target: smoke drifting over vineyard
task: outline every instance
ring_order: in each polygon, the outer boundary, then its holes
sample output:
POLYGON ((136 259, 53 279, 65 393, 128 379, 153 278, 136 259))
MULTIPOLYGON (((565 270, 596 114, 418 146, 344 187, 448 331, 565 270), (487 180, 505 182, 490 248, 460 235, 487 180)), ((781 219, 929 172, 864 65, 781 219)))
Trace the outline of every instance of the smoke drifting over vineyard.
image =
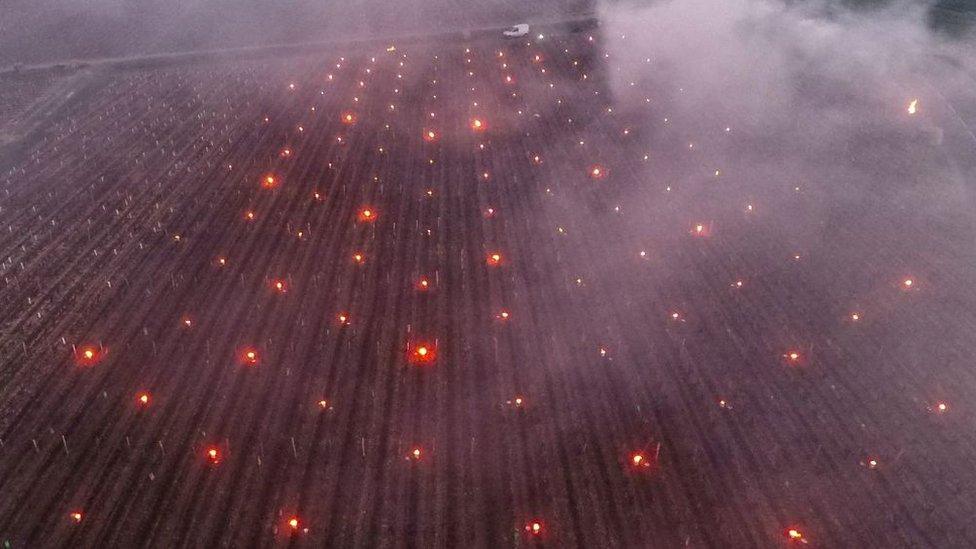
POLYGON ((965 547, 976 543, 972 351, 976 346, 976 207, 976 69, 965 6, 716 0, 657 2, 277 2, 41 2, 6 5, 0 23, 0 349, 0 540, 4 547, 226 546, 433 547, 965 547))

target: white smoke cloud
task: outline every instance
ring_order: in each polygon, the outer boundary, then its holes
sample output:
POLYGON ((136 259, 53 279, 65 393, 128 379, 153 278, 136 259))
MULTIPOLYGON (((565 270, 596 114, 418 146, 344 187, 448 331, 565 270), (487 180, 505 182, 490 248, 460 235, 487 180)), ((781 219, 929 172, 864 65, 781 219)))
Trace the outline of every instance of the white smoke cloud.
MULTIPOLYGON (((745 192, 761 196, 772 189, 769 185, 832 181, 834 186, 819 195, 825 209, 838 200, 856 202, 870 195, 897 208, 907 205, 933 215, 972 197, 967 180, 976 173, 976 141, 971 130, 976 122, 976 110, 965 110, 976 102, 976 49, 971 38, 949 37, 931 30, 929 3, 897 2, 879 7, 853 10, 825 2, 784 3, 778 0, 682 0, 659 2, 643 7, 602 2, 598 11, 605 38, 611 86, 620 104, 639 105, 649 95, 655 116, 670 118, 669 132, 692 141, 727 125, 738 132, 739 139, 710 142, 702 155, 702 162, 724 170, 745 192), (919 99, 917 117, 906 112, 912 99, 919 99), (944 184, 933 190, 932 182, 944 184)), ((659 173, 669 160, 650 164, 649 173, 659 173)), ((662 147, 661 131, 647 146, 662 147)), ((686 207, 702 210, 701 195, 686 207)))

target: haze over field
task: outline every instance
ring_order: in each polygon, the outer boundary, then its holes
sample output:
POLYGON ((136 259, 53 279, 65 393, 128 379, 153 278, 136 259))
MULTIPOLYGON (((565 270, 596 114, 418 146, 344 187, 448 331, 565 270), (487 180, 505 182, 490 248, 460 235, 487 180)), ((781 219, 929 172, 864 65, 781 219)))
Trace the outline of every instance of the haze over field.
MULTIPOLYGON (((257 0, 152 0, 136 2, 125 0, 12 0, 4 4, 0 25, 0 65, 154 54, 193 50, 256 46, 327 40, 331 41, 447 32, 508 25, 520 22, 538 22, 590 17, 609 6, 618 11, 646 9, 650 6, 671 6, 670 10, 685 10, 686 20, 711 14, 698 12, 696 5, 682 6, 682 2, 596 0, 542 0, 528 3, 511 0, 488 0, 468 3, 456 0, 425 0, 324 2, 320 0, 287 0, 271 4, 257 0)), ((964 14, 976 11, 974 0, 945 0, 938 2, 915 1, 908 13, 926 22, 955 29, 969 19, 964 14), (939 6, 933 17, 930 6, 939 6)), ((833 7, 901 5, 902 1, 858 0, 828 3, 833 7)), ((717 13, 729 13, 732 4, 718 4, 717 13)), ((821 0, 814 2, 783 2, 796 5, 824 5, 821 0)), ((748 9, 761 9, 762 0, 748 9)))
POLYGON ((0 116, 0 547, 583 547, 976 547, 976 246, 976 46, 967 3, 734 0, 611 1, 505 0, 312 1, 17 0, 0 7, 0 66, 0 116), (501 33, 521 21, 532 25, 522 37, 501 33))

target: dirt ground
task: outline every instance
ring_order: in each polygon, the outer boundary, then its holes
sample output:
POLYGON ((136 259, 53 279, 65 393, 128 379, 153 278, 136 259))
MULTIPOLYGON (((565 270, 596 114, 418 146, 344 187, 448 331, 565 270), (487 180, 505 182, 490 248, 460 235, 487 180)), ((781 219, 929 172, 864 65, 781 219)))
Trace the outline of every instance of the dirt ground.
POLYGON ((972 355, 975 316, 973 218, 963 203, 935 203, 951 182, 918 174, 953 163, 952 150, 935 142, 922 126, 949 113, 933 98, 922 117, 907 117, 903 109, 864 104, 879 120, 858 140, 827 149, 837 163, 856 167, 865 178, 840 182, 825 172, 785 175, 774 168, 791 135, 760 135, 747 121, 670 119, 677 82, 642 82, 644 95, 624 95, 609 84, 616 68, 604 55, 605 36, 595 31, 520 40, 476 39, 293 57, 108 71, 95 88, 65 105, 0 179, 0 538, 12 547, 78 546, 585 547, 965 547, 976 543, 972 355))

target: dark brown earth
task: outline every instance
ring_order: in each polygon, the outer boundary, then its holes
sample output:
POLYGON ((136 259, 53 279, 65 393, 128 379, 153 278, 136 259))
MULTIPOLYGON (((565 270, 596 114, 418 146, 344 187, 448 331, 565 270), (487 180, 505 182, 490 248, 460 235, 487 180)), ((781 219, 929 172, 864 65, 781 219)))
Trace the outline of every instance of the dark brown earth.
POLYGON ((670 119, 676 82, 644 81, 648 101, 614 90, 602 34, 594 30, 520 42, 491 38, 415 42, 388 52, 385 43, 305 56, 111 69, 57 110, 0 177, 0 538, 12 547, 198 546, 597 547, 965 547, 976 543, 973 406, 976 305, 972 215, 953 143, 939 145, 927 128, 952 115, 934 96, 914 118, 899 105, 858 104, 878 121, 855 139, 811 153, 810 162, 836 158, 837 173, 800 166, 786 177, 776 159, 796 154, 788 132, 765 136, 748 120, 670 119))

